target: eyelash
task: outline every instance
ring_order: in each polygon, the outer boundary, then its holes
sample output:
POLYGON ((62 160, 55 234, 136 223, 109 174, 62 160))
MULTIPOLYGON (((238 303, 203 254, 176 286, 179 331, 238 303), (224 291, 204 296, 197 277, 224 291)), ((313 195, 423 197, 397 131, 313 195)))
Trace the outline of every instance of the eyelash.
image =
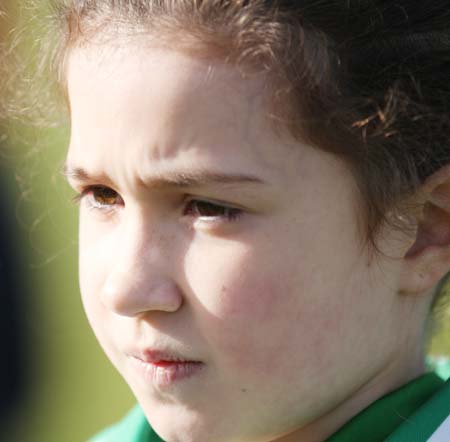
MULTIPOLYGON (((220 219, 230 222, 237 220, 244 212, 240 209, 206 200, 192 199, 187 201, 186 206, 183 212, 183 216, 189 216, 201 218, 209 218, 211 222, 220 219), (209 211, 211 210, 222 213, 208 216, 199 214, 199 210, 201 206, 209 211)), ((85 187, 78 195, 73 198, 74 203, 78 204, 88 196, 87 202, 89 210, 100 210, 107 214, 115 210, 117 205, 123 205, 123 201, 119 194, 109 187, 97 185, 85 187), (104 199, 119 199, 119 201, 107 203, 98 201, 103 197, 100 194, 102 191, 104 199)))

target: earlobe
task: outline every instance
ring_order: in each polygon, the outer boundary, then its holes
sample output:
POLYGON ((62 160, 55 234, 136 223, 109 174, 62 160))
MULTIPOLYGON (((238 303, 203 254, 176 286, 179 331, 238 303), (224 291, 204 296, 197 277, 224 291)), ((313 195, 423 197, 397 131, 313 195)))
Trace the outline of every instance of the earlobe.
POLYGON ((425 293, 432 289, 445 275, 450 269, 450 247, 444 247, 431 246, 423 248, 421 252, 414 255, 406 255, 404 258, 404 270, 400 282, 400 292, 404 294, 420 294, 425 293))
POLYGON ((450 167, 445 167, 432 176, 424 185, 421 192, 423 204, 423 210, 417 222, 417 227, 415 241, 403 258, 404 264, 404 271, 400 281, 402 293, 422 294, 433 288, 450 269, 450 167))

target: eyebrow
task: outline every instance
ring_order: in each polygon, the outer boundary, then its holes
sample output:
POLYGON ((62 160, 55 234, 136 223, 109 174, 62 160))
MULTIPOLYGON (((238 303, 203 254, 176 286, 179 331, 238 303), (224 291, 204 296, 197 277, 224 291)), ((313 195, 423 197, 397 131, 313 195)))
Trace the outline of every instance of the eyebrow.
MULTIPOLYGON (((253 184, 268 184, 256 176, 241 174, 228 174, 217 172, 213 172, 201 169, 196 171, 178 171, 165 173, 164 175, 157 175, 144 180, 145 186, 155 190, 167 188, 190 188, 216 184, 240 184, 244 183, 253 184)), ((105 175, 94 175, 89 173, 84 169, 80 167, 75 167, 65 164, 62 169, 62 173, 66 178, 81 182, 111 181, 105 175)))

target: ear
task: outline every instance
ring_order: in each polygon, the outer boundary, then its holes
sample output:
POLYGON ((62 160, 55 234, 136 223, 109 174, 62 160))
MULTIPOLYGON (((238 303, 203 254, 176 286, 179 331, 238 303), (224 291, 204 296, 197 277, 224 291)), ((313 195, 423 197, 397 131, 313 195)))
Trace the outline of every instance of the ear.
POLYGON ((401 292, 406 293, 424 293, 433 288, 450 269, 450 165, 441 169, 427 180, 420 190, 420 200, 423 205, 421 213, 417 220, 417 227, 415 241, 403 258, 404 270, 400 280, 401 292))

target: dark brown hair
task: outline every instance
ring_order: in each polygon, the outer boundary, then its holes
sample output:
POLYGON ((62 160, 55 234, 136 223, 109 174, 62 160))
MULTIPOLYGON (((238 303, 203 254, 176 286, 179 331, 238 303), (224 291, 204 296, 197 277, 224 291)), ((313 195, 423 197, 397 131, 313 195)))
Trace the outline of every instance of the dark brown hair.
POLYGON ((293 136, 343 158, 352 169, 362 195, 365 208, 363 212, 368 238, 372 243, 380 226, 387 220, 387 214, 400 208, 400 204, 413 195, 426 178, 450 161, 450 13, 450 1, 388 0, 67 0, 55 2, 61 33, 57 64, 63 71, 64 59, 70 49, 100 35, 140 32, 148 33, 165 44, 181 50, 207 54, 266 75, 272 94, 272 117, 288 129, 293 136))

